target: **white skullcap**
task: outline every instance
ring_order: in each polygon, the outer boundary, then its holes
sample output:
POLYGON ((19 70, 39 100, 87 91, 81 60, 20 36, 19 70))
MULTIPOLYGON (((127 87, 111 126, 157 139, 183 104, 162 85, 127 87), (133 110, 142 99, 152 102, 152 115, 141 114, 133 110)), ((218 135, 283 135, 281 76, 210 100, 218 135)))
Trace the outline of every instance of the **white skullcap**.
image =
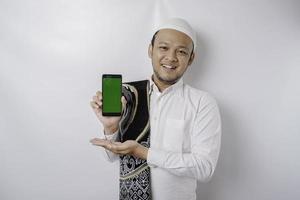
POLYGON ((156 31, 154 32, 156 32, 162 29, 173 29, 181 32, 185 34, 190 37, 193 42, 194 46, 194 50, 195 52, 197 42, 196 35, 195 31, 193 29, 188 22, 183 19, 179 18, 172 18, 165 21, 159 26, 155 29, 156 31))

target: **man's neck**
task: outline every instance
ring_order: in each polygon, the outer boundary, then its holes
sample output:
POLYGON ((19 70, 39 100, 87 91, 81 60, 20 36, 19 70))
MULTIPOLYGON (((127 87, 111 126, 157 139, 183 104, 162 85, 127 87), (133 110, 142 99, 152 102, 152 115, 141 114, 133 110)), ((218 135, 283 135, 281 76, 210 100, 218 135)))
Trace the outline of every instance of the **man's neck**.
POLYGON ((169 87, 175 83, 171 84, 168 84, 164 83, 156 78, 153 74, 151 78, 154 83, 157 87, 160 92, 162 92, 169 87))

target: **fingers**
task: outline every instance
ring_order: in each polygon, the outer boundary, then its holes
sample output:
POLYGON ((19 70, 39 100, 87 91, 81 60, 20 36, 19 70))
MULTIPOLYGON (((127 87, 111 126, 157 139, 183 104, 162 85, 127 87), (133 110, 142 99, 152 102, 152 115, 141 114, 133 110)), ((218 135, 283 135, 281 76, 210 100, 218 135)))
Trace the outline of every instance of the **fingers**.
POLYGON ((95 96, 93 96, 92 101, 90 103, 91 107, 95 109, 99 109, 100 108, 101 110, 102 106, 102 93, 99 91, 97 91, 95 96))
POLYGON ((101 146, 109 150, 112 149, 111 144, 112 143, 108 140, 104 139, 95 138, 89 141, 94 145, 101 146))
POLYGON ((110 141, 106 139, 104 139, 94 138, 89 141, 93 144, 102 146, 103 145, 107 145, 110 141))
POLYGON ((112 152, 117 154, 124 155, 129 153, 131 149, 129 146, 124 143, 118 142, 112 142, 108 140, 104 139, 95 138, 89 141, 94 145, 103 147, 108 150, 112 152))
POLYGON ((98 91, 97 90, 96 94, 101 100, 102 98, 102 92, 98 91))
POLYGON ((97 109, 101 107, 93 101, 91 101, 90 104, 92 108, 97 109))
POLYGON ((93 96, 93 99, 97 104, 102 105, 102 93, 99 91, 97 91, 95 96, 93 96))

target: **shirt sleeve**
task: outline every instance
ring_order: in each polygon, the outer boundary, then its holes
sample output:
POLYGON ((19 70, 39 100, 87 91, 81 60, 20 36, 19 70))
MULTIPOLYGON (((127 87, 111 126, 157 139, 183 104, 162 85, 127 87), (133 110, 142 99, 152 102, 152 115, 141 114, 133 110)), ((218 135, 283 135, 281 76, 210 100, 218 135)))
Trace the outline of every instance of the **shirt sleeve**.
POLYGON ((190 177, 204 182, 210 180, 211 177, 215 169, 220 149, 221 139, 221 122, 219 110, 215 100, 207 94, 202 99, 198 107, 191 134, 191 152, 174 152, 150 147, 148 151, 147 161, 150 167, 158 167, 163 168, 176 175, 190 177))
MULTIPOLYGON (((105 157, 108 161, 113 162, 119 159, 119 155, 116 154, 106 149, 104 149, 105 153, 105 157)), ((112 134, 105 134, 105 131, 103 130, 104 135, 105 139, 112 141, 116 141, 117 136, 118 132, 118 130, 112 134)))

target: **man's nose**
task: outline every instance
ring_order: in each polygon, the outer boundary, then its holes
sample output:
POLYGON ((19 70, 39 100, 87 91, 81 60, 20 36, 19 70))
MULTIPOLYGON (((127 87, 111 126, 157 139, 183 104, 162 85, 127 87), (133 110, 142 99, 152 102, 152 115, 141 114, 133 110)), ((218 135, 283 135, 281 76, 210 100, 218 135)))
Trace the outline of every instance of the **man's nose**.
POLYGON ((169 51, 167 54, 167 59, 172 62, 176 62, 177 60, 177 58, 176 51, 169 51))

